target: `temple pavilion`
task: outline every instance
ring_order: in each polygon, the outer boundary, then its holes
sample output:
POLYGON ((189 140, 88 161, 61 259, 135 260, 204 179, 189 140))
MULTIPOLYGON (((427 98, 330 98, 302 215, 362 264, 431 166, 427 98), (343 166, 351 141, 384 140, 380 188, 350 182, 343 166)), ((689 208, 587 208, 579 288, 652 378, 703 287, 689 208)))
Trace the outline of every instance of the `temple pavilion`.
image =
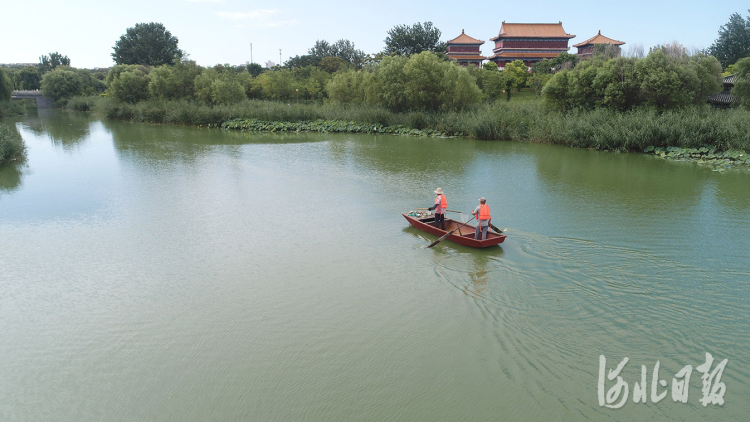
POLYGON ((499 34, 490 40, 495 42, 494 53, 489 59, 501 68, 512 61, 521 60, 528 66, 544 59, 552 59, 561 53, 569 50, 568 42, 576 36, 565 32, 561 23, 510 23, 502 22, 499 34))
POLYGON ((592 56, 595 51, 596 45, 613 45, 620 49, 620 46, 625 44, 625 42, 620 41, 612 39, 602 35, 600 30, 597 35, 587 40, 573 46, 578 49, 578 55, 580 59, 586 59, 592 56))
POLYGON ((480 47, 484 42, 471 37, 465 34, 464 30, 462 30, 462 34, 455 38, 447 42, 447 54, 451 60, 456 60, 460 65, 465 66, 469 64, 481 66, 482 62, 487 58, 481 55, 480 47))

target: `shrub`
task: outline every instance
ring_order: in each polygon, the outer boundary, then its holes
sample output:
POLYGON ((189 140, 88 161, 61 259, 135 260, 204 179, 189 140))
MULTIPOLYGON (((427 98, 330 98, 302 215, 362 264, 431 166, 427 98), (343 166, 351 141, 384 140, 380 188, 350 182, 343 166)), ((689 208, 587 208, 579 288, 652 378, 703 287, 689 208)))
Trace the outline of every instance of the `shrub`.
POLYGON ((23 159, 25 155, 26 149, 24 141, 16 128, 12 125, 0 124, 0 165, 7 163, 11 161, 23 159))

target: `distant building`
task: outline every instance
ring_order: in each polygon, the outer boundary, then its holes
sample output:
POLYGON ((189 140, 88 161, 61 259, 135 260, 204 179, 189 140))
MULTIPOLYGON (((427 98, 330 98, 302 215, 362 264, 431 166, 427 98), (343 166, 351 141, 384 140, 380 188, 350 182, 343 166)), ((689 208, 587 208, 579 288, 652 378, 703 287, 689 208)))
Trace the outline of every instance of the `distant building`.
POLYGON ((616 46, 619 52, 621 46, 625 44, 625 42, 620 41, 612 39, 602 35, 600 30, 597 35, 581 43, 572 46, 577 48, 578 53, 577 53, 580 59, 587 59, 591 57, 594 53, 597 45, 611 45, 616 46))
POLYGON ((736 74, 732 74, 723 78, 723 91, 709 96, 708 100, 707 102, 713 106, 719 108, 727 108, 736 106, 740 103, 740 99, 730 93, 736 81, 736 74))
POLYGON ((481 55, 480 46, 485 42, 473 38, 465 34, 464 30, 462 30, 462 34, 455 38, 447 42, 447 53, 450 59, 457 61, 460 65, 465 66, 469 64, 481 66, 482 62, 487 58, 481 55))
POLYGON ((265 67, 268 69, 272 68, 277 65, 272 61, 268 61, 265 63, 265 67))
POLYGON ((501 28, 497 37, 490 39, 495 42, 494 55, 488 58, 502 69, 506 64, 521 59, 527 66, 544 59, 551 59, 569 50, 568 41, 576 36, 565 32, 561 22, 557 24, 541 23, 510 23, 502 22, 501 28))

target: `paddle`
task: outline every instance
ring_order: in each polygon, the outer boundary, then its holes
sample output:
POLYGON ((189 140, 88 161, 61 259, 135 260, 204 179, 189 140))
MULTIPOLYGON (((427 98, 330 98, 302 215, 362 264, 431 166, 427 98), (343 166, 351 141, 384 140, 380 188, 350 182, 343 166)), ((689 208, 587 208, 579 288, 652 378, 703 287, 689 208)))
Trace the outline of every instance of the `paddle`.
POLYGON ((502 234, 503 232, 503 231, 497 228, 497 227, 490 223, 489 226, 499 234, 502 234))
POLYGON ((436 245, 447 238, 449 236, 456 231, 461 227, 465 225, 476 217, 472 217, 471 219, 464 223, 463 223, 456 228, 449 232, 444 235, 426 247, 430 248, 436 245))

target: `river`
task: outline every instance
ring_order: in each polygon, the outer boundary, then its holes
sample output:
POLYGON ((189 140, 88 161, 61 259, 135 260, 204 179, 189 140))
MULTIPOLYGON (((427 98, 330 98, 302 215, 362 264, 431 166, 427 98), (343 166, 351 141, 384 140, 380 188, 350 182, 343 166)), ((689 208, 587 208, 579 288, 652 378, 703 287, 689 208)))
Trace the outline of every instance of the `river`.
MULTIPOLYGON (((40 115, 12 120, 28 144, 28 163, 0 169, 0 421, 373 420, 423 421, 486 420, 746 420, 750 404, 750 170, 716 171, 691 162, 666 161, 651 155, 604 152, 534 144, 381 135, 242 133, 206 129, 103 121, 87 115, 43 110, 40 115), (444 242, 432 249, 425 248, 435 237, 410 227, 400 213, 432 205, 437 186, 445 191, 450 209, 469 211, 485 196, 495 225, 509 230, 502 246, 479 250, 444 242), (619 410, 599 405, 600 355, 606 357, 606 374, 628 357, 620 374, 630 395, 619 410), (701 403, 706 352, 714 357, 711 371, 727 358, 721 377, 723 405, 701 403), (675 374, 691 364, 687 403, 672 398, 675 374), (645 404, 633 401, 643 365, 647 372, 645 404), (652 390, 653 369, 658 360, 665 385, 652 390)), ((625 391, 615 397, 617 379, 604 379, 603 404, 617 405, 625 391)))

